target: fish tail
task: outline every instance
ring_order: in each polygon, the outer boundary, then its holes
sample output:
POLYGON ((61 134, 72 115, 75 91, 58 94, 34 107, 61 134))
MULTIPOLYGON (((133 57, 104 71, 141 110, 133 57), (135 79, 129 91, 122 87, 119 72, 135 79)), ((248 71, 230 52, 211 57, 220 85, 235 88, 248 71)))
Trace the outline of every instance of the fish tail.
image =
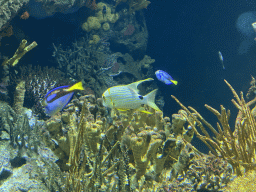
POLYGON ((175 85, 179 84, 177 83, 179 82, 175 80, 171 80, 171 82, 175 85))
POLYGON ((161 111, 157 106, 155 103, 155 98, 157 90, 158 89, 156 89, 152 91, 145 96, 144 97, 146 101, 146 104, 157 111, 161 111))
POLYGON ((83 86, 81 81, 77 83, 72 86, 65 91, 68 91, 80 90, 84 90, 83 86))

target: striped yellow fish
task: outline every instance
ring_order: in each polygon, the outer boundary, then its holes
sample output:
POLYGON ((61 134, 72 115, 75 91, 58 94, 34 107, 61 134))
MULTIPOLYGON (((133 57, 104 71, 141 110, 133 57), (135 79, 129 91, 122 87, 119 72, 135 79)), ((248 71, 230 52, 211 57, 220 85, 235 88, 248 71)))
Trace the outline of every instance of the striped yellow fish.
POLYGON ((107 89, 103 94, 102 96, 103 100, 103 105, 112 109, 114 108, 121 111, 126 111, 130 109, 136 109, 142 112, 149 113, 151 113, 146 111, 145 112, 144 105, 147 105, 151 107, 157 111, 161 111, 157 106, 155 103, 155 97, 157 90, 158 89, 156 89, 144 96, 142 96, 138 94, 139 90, 137 88, 140 83, 147 81, 151 81, 155 79, 149 78, 148 79, 142 80, 126 85, 115 86, 107 89))

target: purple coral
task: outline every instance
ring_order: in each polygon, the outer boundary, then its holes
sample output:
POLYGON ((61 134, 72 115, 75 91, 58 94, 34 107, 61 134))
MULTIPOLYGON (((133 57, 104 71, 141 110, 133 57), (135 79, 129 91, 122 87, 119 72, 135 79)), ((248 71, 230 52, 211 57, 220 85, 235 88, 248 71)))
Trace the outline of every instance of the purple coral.
POLYGON ((135 29, 135 28, 132 24, 128 24, 126 29, 123 34, 125 36, 130 36, 134 33, 135 29))

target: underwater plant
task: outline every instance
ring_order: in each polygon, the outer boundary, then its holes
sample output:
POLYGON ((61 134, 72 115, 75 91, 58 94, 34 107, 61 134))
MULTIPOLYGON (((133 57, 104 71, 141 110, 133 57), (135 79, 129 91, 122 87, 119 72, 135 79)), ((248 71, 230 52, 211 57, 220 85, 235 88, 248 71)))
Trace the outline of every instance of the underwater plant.
POLYGON ((185 107, 176 97, 172 95, 172 96, 181 107, 186 111, 188 115, 184 116, 195 132, 198 138, 204 142, 208 146, 210 150, 216 157, 220 157, 227 161, 227 162, 231 164, 234 170, 235 174, 239 176, 247 172, 255 169, 256 165, 255 163, 256 159, 255 150, 256 152, 256 147, 255 143, 256 139, 256 124, 255 119, 250 108, 249 107, 252 102, 255 103, 255 99, 248 103, 246 103, 242 91, 240 94, 240 98, 231 85, 225 80, 224 80, 234 95, 235 99, 231 99, 233 103, 239 111, 235 125, 235 129, 232 133, 229 122, 230 114, 230 110, 226 110, 221 104, 221 112, 219 112, 213 108, 208 105, 204 106, 210 111, 218 118, 219 122, 217 122, 217 130, 199 114, 194 108, 190 107, 185 107), (201 135, 198 131, 195 125, 191 122, 190 118, 194 120, 204 135, 201 135), (215 137, 211 138, 210 135, 204 126, 205 125, 214 133, 215 137), (196 113, 196 116, 192 115, 196 113))

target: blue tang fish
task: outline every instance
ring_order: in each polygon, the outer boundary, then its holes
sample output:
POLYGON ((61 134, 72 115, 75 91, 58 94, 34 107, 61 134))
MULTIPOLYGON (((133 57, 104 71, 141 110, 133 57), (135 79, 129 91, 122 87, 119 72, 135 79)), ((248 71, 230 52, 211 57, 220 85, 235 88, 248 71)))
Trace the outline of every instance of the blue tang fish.
POLYGON ((167 72, 161 70, 157 70, 155 73, 156 76, 158 80, 163 82, 164 83, 168 85, 172 84, 176 85, 179 83, 171 77, 167 72))
POLYGON ((55 88, 47 93, 42 103, 42 104, 45 108, 45 111, 46 115, 51 116, 55 115, 56 113, 60 111, 68 104, 72 97, 74 93, 74 91, 79 90, 84 90, 82 83, 83 82, 79 82, 71 86, 63 86, 55 88))
POLYGON ((137 88, 140 83, 147 81, 151 81, 155 79, 149 78, 147 79, 138 81, 127 85, 123 85, 111 87, 106 90, 103 94, 102 96, 103 100, 103 105, 112 109, 114 108, 120 111, 126 111, 131 109, 135 109, 142 112, 150 114, 152 114, 152 113, 145 110, 144 105, 147 105, 157 111, 161 111, 157 106, 155 103, 155 97, 157 89, 156 89, 144 96, 143 96, 138 93, 139 91, 137 88))

